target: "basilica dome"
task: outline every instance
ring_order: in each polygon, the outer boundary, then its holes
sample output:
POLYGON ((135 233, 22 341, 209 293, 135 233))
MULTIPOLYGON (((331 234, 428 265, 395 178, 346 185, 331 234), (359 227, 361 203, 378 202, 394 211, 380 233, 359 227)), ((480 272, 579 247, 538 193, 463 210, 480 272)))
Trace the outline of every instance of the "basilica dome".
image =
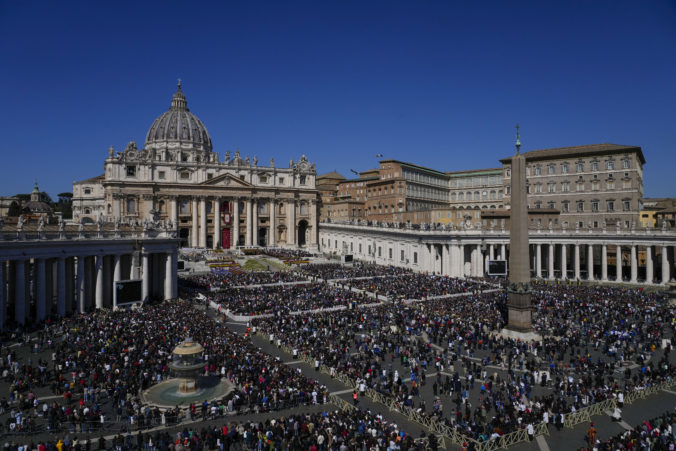
POLYGON ((204 124, 188 109, 186 98, 181 89, 181 84, 179 83, 178 88, 172 99, 171 105, 169 110, 161 115, 154 121, 147 134, 145 145, 147 149, 153 148, 158 149, 173 147, 172 144, 178 144, 180 148, 185 149, 208 151, 212 151, 212 145, 210 137, 204 124))

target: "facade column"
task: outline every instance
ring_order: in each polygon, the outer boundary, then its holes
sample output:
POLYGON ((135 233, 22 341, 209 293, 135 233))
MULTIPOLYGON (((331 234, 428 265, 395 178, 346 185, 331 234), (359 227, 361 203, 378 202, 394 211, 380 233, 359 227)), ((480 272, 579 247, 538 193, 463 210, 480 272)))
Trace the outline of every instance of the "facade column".
POLYGON ((501 259, 504 260, 506 259, 506 246, 505 244, 501 244, 501 248, 500 253, 501 259))
POLYGON ((57 313, 59 317, 64 317, 66 314, 66 257, 59 257, 57 263, 57 313))
POLYGON ((622 249, 620 245, 616 245, 616 281, 618 282, 622 282, 622 249))
POLYGON ((566 281, 567 277, 567 245, 565 244, 561 244, 561 279, 566 281))
POLYGON ((315 199, 309 201, 310 217, 310 227, 309 244, 313 247, 317 247, 318 233, 317 208, 317 203, 315 199))
POLYGON ((554 250, 555 244, 553 243, 549 243, 548 248, 548 279, 550 280, 554 280, 554 250))
POLYGON ((588 244, 587 249, 587 280, 591 281, 595 281, 594 274, 594 248, 592 244, 588 244))
POLYGON ((481 246, 480 242, 476 247, 477 259, 476 277, 483 277, 484 273, 484 260, 482 251, 481 246))
POLYGON ((221 203, 220 198, 216 197, 214 201, 214 218, 213 222, 214 226, 213 235, 213 249, 222 248, 221 239, 222 239, 221 228, 221 208, 220 210, 221 203))
POLYGON ((465 276, 465 255, 464 244, 461 243, 459 246, 458 254, 458 258, 459 272, 458 270, 459 277, 464 278, 465 276))
POLYGON ((580 280, 580 245, 576 243, 574 246, 574 274, 575 280, 580 280))
POLYGON ((173 286, 175 282, 173 275, 173 271, 174 261, 173 259, 174 253, 169 251, 166 255, 164 281, 164 299, 167 300, 172 299, 174 290, 173 286))
POLYGON ((252 243, 255 247, 259 245, 259 222, 258 217, 260 205, 259 204, 258 199, 254 199, 252 203, 253 218, 252 223, 252 243))
POLYGON ((47 302, 46 289, 47 291, 46 276, 46 263, 44 258, 35 259, 37 273, 35 290, 36 292, 36 311, 37 321, 40 322, 46 318, 47 302))
POLYGON ((103 308, 103 271, 103 265, 104 255, 97 255, 95 259, 96 282, 95 295, 96 309, 100 309, 103 308))
POLYGON ((114 258, 113 284, 113 310, 117 310, 117 301, 118 303, 117 295, 116 282, 121 281, 121 255, 115 253, 114 258))
POLYGON ((450 268, 450 250, 447 244, 442 244, 442 273, 450 276, 451 273, 450 268))
POLYGON ((118 218, 122 217, 121 216, 121 199, 120 195, 114 193, 113 198, 113 217, 118 218))
POLYGON ((636 282, 637 284, 638 269, 637 252, 637 248, 635 244, 634 243, 631 247, 631 278, 630 282, 635 284, 636 282))
POLYGON ((192 207, 192 221, 191 244, 194 249, 195 248, 199 247, 199 243, 198 238, 199 234, 198 227, 198 205, 197 198, 193 198, 191 207, 192 207))
POLYGON ((231 232, 232 232, 231 243, 231 249, 235 250, 239 243, 239 236, 240 230, 239 219, 239 199, 235 198, 232 202, 233 208, 233 216, 231 232))
POLYGON ((144 302, 148 300, 150 293, 150 254, 143 250, 142 259, 142 299, 144 302))
POLYGON ((77 281, 77 285, 78 313, 84 313, 86 309, 86 293, 85 256, 77 256, 77 270, 76 277, 77 281))
POLYGON ((14 289, 15 295, 15 321, 21 325, 25 324, 26 314, 26 260, 16 260, 15 267, 15 285, 14 289))
POLYGON ((601 280, 604 282, 608 281, 608 271, 607 248, 607 244, 603 243, 605 244, 602 244, 601 253, 601 280))
POLYGON ((206 204, 206 200, 203 196, 200 200, 200 205, 199 216, 200 214, 199 223, 200 228, 199 239, 199 248, 206 248, 207 238, 207 221, 206 204))
POLYGON ((179 218, 178 204, 178 200, 175 196, 170 199, 171 209, 171 219, 174 225, 174 227, 178 228, 179 218))
POLYGON ((536 245, 536 277, 541 279, 542 275, 542 261, 541 248, 541 244, 539 243, 537 244, 536 245))
POLYGON ((276 202, 274 198, 269 200, 268 204, 269 208, 269 217, 270 225, 268 237, 268 242, 269 246, 274 247, 276 244, 276 202))
POLYGON ((252 246, 252 215, 253 217, 252 199, 246 199, 246 235, 245 242, 246 246, 252 246))
POLYGON ((662 278, 662 284, 667 284, 669 281, 670 271, 668 259, 668 255, 667 253, 668 249, 666 245, 662 245, 662 258, 661 256, 662 263, 662 275, 661 280, 662 278))
POLYGON ((495 245, 491 244, 489 246, 489 256, 490 260, 494 260, 495 259, 494 246, 495 245))
POLYGON ((288 202, 287 207, 288 208, 287 215, 287 222, 288 220, 287 229, 287 243, 295 246, 296 242, 296 202, 294 198, 288 202))
POLYGON ((646 249, 646 281, 645 279, 646 284, 652 284, 653 282, 653 269, 652 250, 652 246, 647 244, 646 249))

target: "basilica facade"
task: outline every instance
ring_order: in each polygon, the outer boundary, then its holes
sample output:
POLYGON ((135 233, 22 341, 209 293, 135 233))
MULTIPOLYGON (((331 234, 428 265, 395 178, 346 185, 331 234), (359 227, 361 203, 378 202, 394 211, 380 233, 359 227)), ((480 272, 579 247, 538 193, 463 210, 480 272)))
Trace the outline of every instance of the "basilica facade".
POLYGON ((287 167, 278 167, 273 159, 266 165, 260 164, 256 157, 242 156, 239 151, 226 152, 223 160, 213 149, 211 139, 204 124, 189 109, 180 84, 172 99, 170 108, 153 122, 147 134, 144 149, 131 142, 120 152, 111 147, 104 165, 104 174, 73 184, 73 220, 82 223, 103 221, 110 222, 163 223, 177 229, 183 246, 189 247, 234 249, 238 246, 268 246, 313 249, 317 247, 317 224, 318 192, 315 186, 316 169, 303 154, 298 161, 290 160, 287 167))

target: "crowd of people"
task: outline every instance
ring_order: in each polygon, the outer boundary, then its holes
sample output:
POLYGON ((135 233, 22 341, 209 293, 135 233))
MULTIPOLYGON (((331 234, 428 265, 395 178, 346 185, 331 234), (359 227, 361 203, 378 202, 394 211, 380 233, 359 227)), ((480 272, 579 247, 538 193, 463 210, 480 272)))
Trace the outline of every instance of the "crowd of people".
POLYGON ((215 405, 197 406, 204 411, 215 409, 219 414, 275 410, 294 406, 327 403, 326 387, 312 380, 251 344, 250 340, 233 332, 223 324, 214 322, 206 313, 194 309, 190 303, 181 300, 144 308, 138 311, 97 312, 64 319, 57 328, 49 329, 39 343, 48 347, 52 357, 50 362, 43 360, 18 362, 7 348, 3 349, 2 371, 11 388, 6 408, 11 408, 14 427, 26 430, 41 420, 51 430, 90 431, 100 427, 109 427, 111 422, 123 425, 136 425, 140 428, 163 421, 169 423, 178 412, 163 415, 144 404, 140 395, 143 390, 171 376, 168 366, 173 349, 189 335, 204 347, 204 375, 222 377, 238 388, 215 405), (59 401, 41 401, 34 393, 35 387, 49 387, 59 401))
POLYGON ((670 411, 658 417, 645 421, 629 431, 627 431, 605 440, 598 439, 593 423, 592 423, 588 431, 593 433, 587 435, 588 446, 579 449, 582 451, 607 451, 640 450, 663 451, 670 451, 674 449, 676 444, 676 412, 670 411))
POLYGON ((506 323, 506 295, 494 293, 472 293, 465 297, 404 305, 398 304, 346 312, 257 319, 253 323, 266 334, 274 334, 290 347, 313 356, 335 372, 345 373, 360 386, 386 394, 398 403, 435 416, 469 436, 482 440, 545 421, 561 428, 568 413, 608 398, 622 399, 627 393, 673 378, 675 369, 669 359, 670 346, 660 350, 662 339, 673 337, 674 309, 653 295, 642 291, 612 288, 543 286, 536 288, 533 298, 537 310, 535 328, 545 339, 535 344, 511 340, 497 334, 506 323), (427 407, 421 391, 434 396, 434 404, 427 407), (634 371, 621 364, 630 359, 637 365, 634 371), (426 384, 426 372, 431 370, 435 381, 426 384))
POLYGON ((271 314, 280 315, 293 312, 322 309, 340 306, 350 307, 376 301, 367 295, 340 288, 324 282, 318 283, 291 285, 263 286, 249 289, 239 288, 222 289, 213 294, 213 300, 227 310, 238 315, 254 315, 271 314))
POLYGON ((203 291, 210 292, 225 288, 240 287, 246 287, 250 285, 259 285, 284 283, 306 281, 306 277, 300 274, 289 271, 252 271, 246 272, 242 271, 235 273, 227 271, 223 273, 213 273, 187 276, 179 278, 179 285, 189 285, 203 291))
POLYGON ((413 273, 409 269, 390 266, 383 266, 371 264, 357 263, 348 266, 340 263, 311 263, 313 264, 301 265, 300 270, 304 273, 313 277, 325 280, 350 279, 365 277, 390 276, 408 274, 413 273))
POLYGON ((426 299, 430 297, 447 295, 467 292, 480 289, 480 285, 469 279, 460 279, 439 275, 432 275, 416 273, 405 274, 386 276, 379 276, 369 279, 362 279, 349 281, 349 285, 356 288, 385 295, 391 300, 400 299, 426 299))

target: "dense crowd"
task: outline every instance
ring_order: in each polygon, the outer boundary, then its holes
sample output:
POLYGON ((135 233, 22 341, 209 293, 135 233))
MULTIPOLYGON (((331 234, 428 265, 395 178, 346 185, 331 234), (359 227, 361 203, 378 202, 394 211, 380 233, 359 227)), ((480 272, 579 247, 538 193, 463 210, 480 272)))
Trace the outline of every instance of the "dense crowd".
POLYGON ((374 302, 374 300, 365 294, 352 292, 326 283, 273 286, 263 286, 249 289, 239 288, 223 289, 213 295, 213 300, 224 308, 232 313, 240 315, 250 315, 273 314, 280 315, 290 312, 313 310, 342 306, 351 306, 374 302))
POLYGON ((416 274, 412 273, 410 274, 404 274, 388 276, 380 276, 369 279, 363 279, 350 281, 349 285, 356 288, 385 295, 391 299, 426 299, 430 297, 447 295, 461 293, 465 293, 469 291, 480 289, 480 285, 468 279, 459 279, 438 275, 416 274))
MULTIPOLYGON (((590 443, 588 447, 581 448, 581 451, 588 451, 595 450, 599 451, 636 450, 667 451, 674 450, 676 443, 676 412, 671 411, 660 416, 643 422, 631 430, 627 431, 605 440, 596 439, 595 443, 590 443)), ((595 430, 592 423, 590 430, 595 430)))
POLYGON ((504 338, 496 334, 505 324, 506 295, 488 293, 471 295, 461 298, 353 311, 261 319, 253 322, 266 334, 273 334, 294 349, 311 354, 334 372, 345 372, 361 387, 385 393, 399 403, 437 417, 470 436, 483 440, 545 421, 561 427, 566 414, 610 397, 622 399, 629 392, 639 390, 673 377, 675 369, 669 360, 670 347, 659 350, 663 338, 672 338, 674 310, 654 295, 642 291, 594 287, 537 287, 533 298, 537 309, 536 329, 546 336, 542 343, 529 344, 504 338), (419 393, 430 388, 437 397, 433 406, 427 406, 419 393), (622 361, 630 358, 639 366, 633 371, 622 366, 622 361), (426 385, 428 367, 436 374, 433 383, 426 385), (444 409, 444 401, 454 407, 444 409))
POLYGON ((412 274, 411 270, 405 268, 401 268, 390 266, 383 266, 370 264, 358 263, 349 266, 338 263, 318 263, 314 264, 309 264, 301 266, 301 270, 308 275, 325 280, 346 279, 365 277, 389 276, 407 274, 412 274))
MULTIPOLYGON (((238 388, 216 405, 198 406, 202 411, 215 409, 220 415, 229 412, 274 410, 304 404, 324 404, 327 396, 326 388, 252 345, 249 340, 232 332, 224 324, 216 323, 203 312, 194 310, 188 302, 175 301, 133 312, 97 312, 64 320, 57 329, 42 333, 36 346, 48 346, 52 354, 52 363, 42 360, 19 363, 5 347, 1 369, 11 386, 9 402, 13 405, 14 427, 30 428, 40 416, 54 430, 89 431, 111 421, 142 427, 161 420, 161 414, 143 404, 139 395, 142 390, 169 377, 168 361, 175 346, 189 335, 204 347, 204 375, 225 378, 238 388), (33 393, 34 387, 49 387, 62 401, 41 402, 33 393), (109 405, 108 411, 101 408, 105 404, 109 405)), ((171 421, 176 412, 166 414, 164 421, 171 421)))
POLYGON ((179 278, 179 286, 190 286, 205 291, 215 291, 223 288, 244 287, 251 285, 261 285, 304 281, 308 279, 301 274, 288 271, 251 271, 238 273, 226 272, 219 274, 212 273, 206 274, 188 276, 179 278))

